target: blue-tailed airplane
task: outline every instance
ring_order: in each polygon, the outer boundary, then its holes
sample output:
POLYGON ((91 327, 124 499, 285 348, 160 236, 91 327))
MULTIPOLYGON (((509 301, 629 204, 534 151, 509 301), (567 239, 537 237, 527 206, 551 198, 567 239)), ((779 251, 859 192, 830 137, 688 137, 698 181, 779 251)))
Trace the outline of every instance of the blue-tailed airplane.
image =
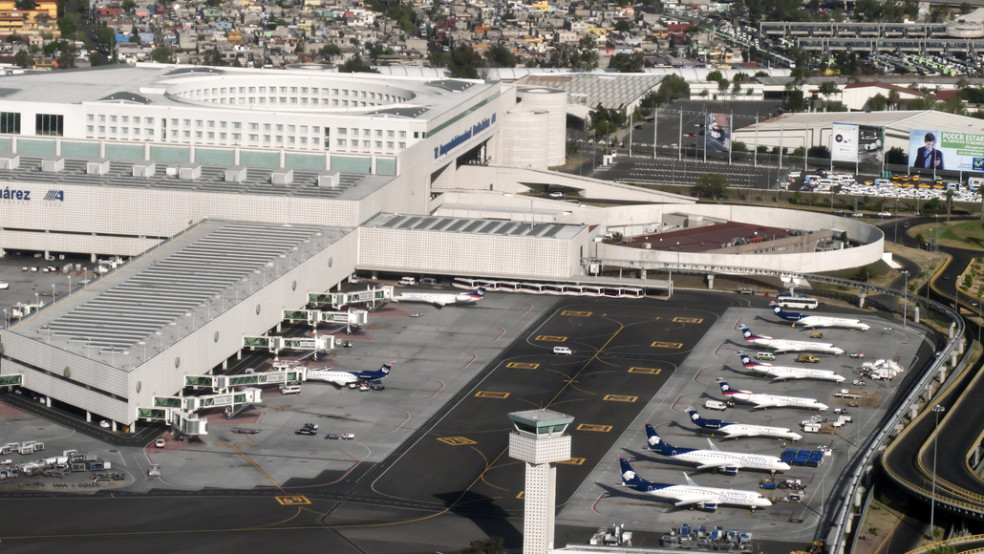
POLYGON ((773 312, 780 318, 793 322, 793 326, 799 325, 807 329, 836 327, 861 330, 866 331, 870 329, 870 325, 864 323, 857 319, 845 318, 841 318, 804 314, 796 312, 788 312, 784 310, 778 305, 773 305, 773 312))
POLYGON ((823 411, 829 407, 815 399, 809 398, 755 393, 750 391, 734 389, 722 378, 717 378, 715 382, 718 382, 722 392, 727 398, 738 400, 754 404, 754 409, 759 409, 775 407, 788 407, 813 409, 823 411))
POLYGON ((772 503, 758 492, 699 486, 684 472, 687 485, 680 485, 652 482, 645 480, 638 476, 626 459, 620 458, 623 485, 627 486, 636 491, 670 501, 676 507, 690 506, 709 511, 715 511, 719 505, 733 505, 747 507, 754 511, 757 507, 770 507, 772 503))
POLYGON ((735 474, 742 468, 762 470, 773 472, 790 470, 790 466, 775 456, 721 451, 708 441, 713 449, 707 450, 675 447, 667 443, 661 438, 652 425, 647 423, 645 427, 647 433, 648 445, 651 451, 681 461, 697 465, 697 470, 710 469, 720 469, 729 474, 735 474))
POLYGON ((693 407, 686 410, 694 423, 701 428, 719 431, 725 434, 727 438, 760 437, 764 437, 795 441, 801 439, 800 435, 786 428, 723 421, 718 419, 704 419, 693 407))
POLYGON ((745 339, 746 343, 765 347, 780 353, 783 352, 809 352, 828 353, 836 355, 843 354, 844 350, 829 343, 822 343, 807 341, 780 339, 772 338, 774 337, 755 335, 745 324, 740 324, 739 327, 745 339))
POLYGON ((774 381, 793 379, 807 379, 833 381, 840 383, 846 378, 830 370, 814 369, 797 367, 777 366, 770 364, 755 361, 744 352, 738 352, 744 368, 772 377, 774 381))
POLYGON ((348 386, 350 388, 356 388, 362 382, 381 380, 389 375, 393 366, 396 362, 392 361, 383 364, 378 370, 357 372, 341 370, 330 370, 306 369, 306 380, 325 381, 336 385, 340 387, 348 386))

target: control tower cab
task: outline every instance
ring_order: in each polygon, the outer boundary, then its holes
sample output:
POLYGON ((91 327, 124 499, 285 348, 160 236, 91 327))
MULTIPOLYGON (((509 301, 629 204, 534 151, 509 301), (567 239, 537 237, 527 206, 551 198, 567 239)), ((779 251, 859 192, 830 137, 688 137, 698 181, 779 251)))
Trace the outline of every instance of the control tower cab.
POLYGON ((526 462, 524 505, 524 554, 544 554, 554 548, 554 530, 556 475, 556 468, 553 463, 568 460, 571 454, 571 437, 564 433, 574 417, 547 410, 532 410, 507 414, 514 426, 514 431, 510 433, 509 452, 510 457, 526 462))

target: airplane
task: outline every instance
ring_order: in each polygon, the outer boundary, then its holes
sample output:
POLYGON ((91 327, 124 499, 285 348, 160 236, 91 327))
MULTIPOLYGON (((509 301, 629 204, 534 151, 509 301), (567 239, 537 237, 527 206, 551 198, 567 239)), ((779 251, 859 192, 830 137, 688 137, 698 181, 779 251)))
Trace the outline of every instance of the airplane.
POLYGON ((661 438, 652 425, 648 423, 645 426, 648 439, 648 446, 651 451, 686 462, 696 464, 698 470, 713 468, 722 470, 728 474, 736 474, 738 470, 743 468, 763 470, 772 472, 789 470, 790 466, 775 456, 729 452, 719 450, 708 440, 713 449, 709 450, 674 447, 661 438))
POLYGON ((671 501, 675 507, 696 506, 703 510, 715 511, 718 505, 725 504, 730 505, 745 506, 754 511, 757 507, 771 507, 771 502, 757 492, 699 486, 684 472, 688 485, 680 485, 652 482, 645 480, 638 476, 625 458, 620 458, 623 485, 627 486, 634 490, 660 498, 671 501))
POLYGON ((747 343, 765 347, 780 353, 783 352, 809 352, 830 353, 836 355, 843 354, 844 350, 829 343, 822 343, 807 341, 780 339, 767 336, 761 336, 753 334, 749 328, 744 324, 740 324, 739 327, 747 343))
POLYGON ((721 390, 726 397, 755 404, 754 409, 761 409, 773 407, 785 407, 815 409, 821 411, 828 409, 828 406, 815 399, 810 398, 786 396, 756 393, 749 391, 734 389, 722 377, 715 380, 719 383, 721 390))
POLYGON ((772 377, 774 381, 793 379, 809 379, 831 381, 839 383, 845 380, 846 378, 830 370, 812 369, 798 367, 778 366, 766 363, 756 362, 744 352, 738 352, 744 368, 772 377))
POLYGON ((773 312, 780 318, 793 322, 794 327, 798 324, 808 329, 823 327, 836 327, 861 330, 866 331, 870 329, 870 325, 864 323, 857 319, 828 317, 826 316, 810 315, 794 312, 788 312, 784 310, 778 305, 773 305, 773 312))
POLYGON ((475 303, 482 299, 486 290, 483 286, 470 293, 442 293, 420 292, 404 292, 393 297, 393 301, 420 302, 425 302, 434 304, 441 308, 448 305, 455 304, 466 304, 475 303))
POLYGON ((391 361, 383 364, 378 370, 357 372, 340 370, 326 370, 308 369, 306 372, 306 379, 329 382, 340 387, 356 388, 361 382, 380 380, 388 376, 390 373, 395 361, 391 361))
POLYGON ((764 437, 795 441, 801 439, 801 435, 794 432, 787 428, 775 427, 734 422, 727 422, 717 419, 704 419, 693 407, 686 410, 696 425, 705 429, 716 430, 726 434, 726 438, 759 437, 764 437))

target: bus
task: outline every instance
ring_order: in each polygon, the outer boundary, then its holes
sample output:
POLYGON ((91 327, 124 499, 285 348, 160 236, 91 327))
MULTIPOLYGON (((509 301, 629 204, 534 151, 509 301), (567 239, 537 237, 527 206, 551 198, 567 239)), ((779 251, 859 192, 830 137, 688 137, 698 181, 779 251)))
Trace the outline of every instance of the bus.
POLYGON ((816 298, 798 295, 794 296, 790 296, 787 294, 778 296, 776 300, 776 304, 783 308, 800 309, 815 309, 820 305, 816 298))

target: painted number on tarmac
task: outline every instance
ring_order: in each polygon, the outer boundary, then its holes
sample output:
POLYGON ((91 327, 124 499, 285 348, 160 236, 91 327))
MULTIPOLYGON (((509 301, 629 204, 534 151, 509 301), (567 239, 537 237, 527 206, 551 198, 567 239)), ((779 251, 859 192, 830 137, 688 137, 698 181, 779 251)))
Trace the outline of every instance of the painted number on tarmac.
POLYGON ((278 503, 286 506, 307 505, 311 504, 309 499, 302 495, 290 495, 288 496, 277 496, 275 497, 278 503))
POLYGON ((580 431, 597 432, 610 432, 613 427, 609 425, 589 424, 579 424, 576 429, 580 431))
POLYGON ((655 348, 674 349, 679 349, 683 347, 683 343, 665 342, 660 341, 656 341, 651 344, 651 347, 655 348))
POLYGON ((589 311, 579 311, 565 310, 561 312, 561 316, 580 317, 590 317, 593 313, 589 311))
POLYGON ((565 336, 538 335, 535 339, 536 341, 555 342, 565 342, 568 338, 565 336))
POLYGON ((703 319, 701 318, 679 317, 675 317, 672 321, 677 323, 698 324, 702 323, 703 319))
POLYGON ((581 466, 585 463, 586 459, 582 457, 574 457, 567 460, 556 462, 561 464, 581 466))
POLYGON ((458 436, 456 437, 446 437, 438 438, 439 441, 449 445, 456 446, 472 445, 477 443, 465 437, 458 436))
POLYGON ((504 399, 508 397, 511 393, 507 392, 483 391, 479 391, 474 395, 478 398, 483 398, 504 399))
POLYGON ((532 370, 538 368, 540 364, 536 363, 512 362, 506 363, 506 368, 521 369, 527 369, 532 370))
POLYGON ((602 399, 606 401, 621 402, 633 403, 637 401, 638 397, 629 395, 605 395, 602 399))
POLYGON ((634 367, 630 367, 628 370, 629 373, 643 374, 652 375, 656 375, 660 374, 661 370, 660 368, 634 367))

